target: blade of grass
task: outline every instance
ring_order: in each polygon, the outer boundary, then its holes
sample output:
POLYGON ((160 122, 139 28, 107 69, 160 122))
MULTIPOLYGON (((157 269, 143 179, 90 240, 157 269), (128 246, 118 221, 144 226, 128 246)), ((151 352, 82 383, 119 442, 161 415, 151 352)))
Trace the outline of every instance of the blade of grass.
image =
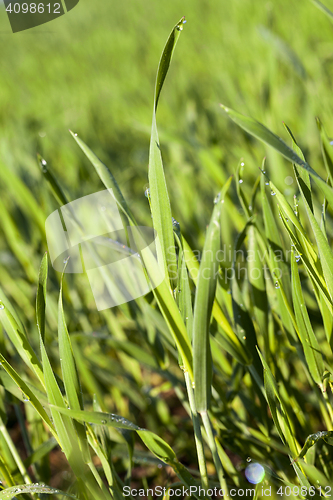
POLYGON ((161 91, 164 83, 177 42, 185 22, 184 16, 175 26, 171 32, 165 46, 159 63, 156 80, 150 145, 149 156, 149 168, 148 173, 150 196, 150 203, 154 226, 162 246, 158 250, 159 261, 164 264, 166 276, 171 280, 172 289, 174 288, 177 275, 177 262, 176 257, 172 223, 172 217, 169 197, 164 172, 158 134, 156 120, 156 113, 161 91))

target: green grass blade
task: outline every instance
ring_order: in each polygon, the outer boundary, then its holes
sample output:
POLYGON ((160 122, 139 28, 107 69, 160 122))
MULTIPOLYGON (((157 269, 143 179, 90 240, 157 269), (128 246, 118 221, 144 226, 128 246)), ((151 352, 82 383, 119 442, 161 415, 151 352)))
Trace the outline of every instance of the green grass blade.
MULTIPOLYGON (((77 369, 64 315, 62 295, 64 272, 61 278, 61 283, 58 306, 58 331, 59 351, 64 384, 68 403, 70 408, 74 410, 82 410, 83 408, 82 394, 77 369)), ((90 456, 85 427, 83 424, 76 422, 76 429, 84 460, 87 464, 90 460, 90 456)))
POLYGON ((112 427, 117 428, 137 431, 141 429, 141 428, 130 421, 118 415, 104 412, 94 412, 83 410, 74 410, 66 408, 63 406, 50 405, 50 408, 53 408, 62 414, 70 417, 81 422, 93 423, 99 425, 103 425, 112 427))
MULTIPOLYGON (((217 258, 221 246, 220 217, 222 200, 221 198, 215 206, 206 235, 202 258, 200 265, 195 298, 192 340, 193 338, 193 363, 195 390, 194 389, 195 396, 196 410, 200 413, 208 410, 210 405, 212 372, 212 363, 210 346, 209 331, 211 316, 215 294, 219 264, 217 258)), ((221 196, 224 195, 230 184, 231 178, 221 196)))
POLYGON ((54 436, 55 434, 54 427, 48 415, 42 405, 42 403, 36 395, 34 391, 28 386, 17 372, 7 361, 1 353, 0 356, 0 366, 4 369, 14 382, 17 387, 19 388, 23 395, 23 401, 29 401, 33 406, 42 419, 47 425, 50 429, 54 436))
POLYGON ((303 447, 295 461, 300 459, 304 457, 310 448, 320 441, 323 440, 328 443, 330 443, 330 439, 332 439, 333 437, 333 431, 319 431, 315 433, 308 436, 303 447))
POLYGON ((329 9, 319 0, 311 0, 314 5, 315 5, 330 18, 331 21, 333 21, 333 12, 329 9))
POLYGON ((37 327, 39 331, 40 337, 44 343, 45 337, 45 319, 46 297, 46 292, 48 269, 48 260, 47 253, 45 253, 43 258, 41 264, 38 277, 37 291, 36 304, 36 311, 37 327))
POLYGON ((171 279, 173 289, 177 275, 177 264, 173 231, 171 208, 164 172, 156 122, 156 111, 161 91, 167 74, 174 50, 184 23, 186 19, 182 18, 176 25, 171 32, 165 46, 159 63, 156 80, 150 146, 149 155, 149 168, 148 172, 150 195, 150 202, 154 228, 156 230, 161 246, 158 250, 159 261, 164 265, 166 276, 171 279))
POLYGON ((293 302, 298 330, 309 370, 311 375, 316 383, 321 386, 323 380, 323 376, 325 369, 319 344, 314 334, 307 310, 301 286, 301 284, 294 252, 292 252, 292 262, 291 264, 292 280, 293 302))
POLYGON ((317 124, 320 134, 321 146, 322 154, 324 161, 327 173, 329 177, 331 185, 333 184, 333 148, 331 143, 322 124, 317 117, 317 124))
POLYGON ((32 348, 27 338, 26 334, 3 301, 0 300, 0 321, 6 331, 8 336, 22 359, 31 370, 35 373, 44 387, 44 377, 42 367, 40 362, 32 348))
POLYGON ((70 131, 71 134, 83 152, 90 161, 94 167, 98 175, 103 183, 107 189, 112 189, 114 197, 122 211, 128 218, 130 220, 134 223, 134 218, 121 191, 117 182, 113 175, 106 165, 102 162, 84 142, 77 134, 70 131))
POLYGON ((78 500, 78 497, 47 485, 43 484, 34 483, 29 485, 23 484, 25 485, 18 485, 4 490, 0 492, 0 500, 10 500, 14 498, 18 495, 25 494, 34 494, 38 493, 54 495, 60 495, 74 500, 78 500))
POLYGON ((44 177, 50 185, 53 193, 56 199, 60 205, 67 205, 68 201, 60 185, 50 169, 47 165, 46 160, 42 158, 38 153, 37 155, 37 160, 42 172, 44 177))
POLYGON ((245 116, 230 109, 221 104, 221 106, 228 115, 233 121, 247 132, 263 142, 277 150, 280 154, 291 162, 305 169, 312 177, 321 189, 326 197, 329 203, 333 208, 333 190, 312 168, 307 162, 303 160, 279 137, 272 132, 259 122, 249 117, 245 116))

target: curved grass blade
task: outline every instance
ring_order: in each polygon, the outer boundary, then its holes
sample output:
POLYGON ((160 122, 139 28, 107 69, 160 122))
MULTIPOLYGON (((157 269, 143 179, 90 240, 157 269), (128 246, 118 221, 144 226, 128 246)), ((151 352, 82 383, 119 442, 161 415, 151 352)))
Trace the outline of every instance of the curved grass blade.
POLYGON ((315 433, 308 436, 303 447, 301 451, 297 457, 294 461, 296 461, 304 457, 310 448, 320 441, 320 440, 324 440, 327 444, 333 445, 333 431, 319 431, 315 433))
POLYGON ((311 176, 322 190, 327 199, 328 203, 333 207, 333 190, 312 168, 308 163, 300 158, 282 139, 272 132, 259 122, 249 117, 243 115, 221 104, 221 106, 231 119, 238 125, 251 135, 277 150, 283 157, 305 169, 311 176))
POLYGON ((23 485, 19 485, 0 491, 0 500, 10 500, 14 498, 18 495, 25 494, 29 494, 40 493, 54 495, 61 495, 74 500, 78 500, 78 497, 75 496, 58 489, 44 484, 34 483, 35 484, 23 485))
POLYGON ((66 408, 62 406, 50 405, 50 407, 56 410, 60 413, 70 417, 81 422, 85 422, 113 427, 123 429, 131 430, 135 431, 144 430, 130 421, 118 415, 104 412, 94 412, 83 410, 75 410, 66 408))
POLYGON ((42 171, 44 177, 49 183, 52 189, 54 195, 60 205, 64 205, 68 204, 68 201, 61 187, 52 172, 47 165, 47 164, 46 160, 42 158, 38 153, 37 155, 37 159, 40 167, 42 171))
MULTIPOLYGON (((213 304, 215 297, 218 270, 219 264, 217 258, 221 245, 220 222, 221 205, 222 199, 215 205, 206 236, 202 258, 200 265, 195 298, 192 336, 193 342, 193 365, 195 389, 195 402, 197 411, 200 413, 208 410, 210 405, 212 374, 212 363, 210 346, 209 329, 213 304)), ((230 180, 226 186, 223 196, 230 184, 230 180)))
POLYGON ((21 358, 26 364, 37 376, 44 388, 44 377, 41 364, 29 342, 24 331, 11 313, 9 309, 1 299, 0 302, 0 321, 7 333, 7 334, 21 358))
POLYGON ((160 240, 161 246, 158 250, 159 261, 164 263, 166 276, 170 279, 173 289, 176 282, 177 276, 177 264, 172 223, 172 217, 169 197, 164 172, 156 122, 156 111, 160 95, 180 33, 185 22, 184 16, 176 25, 171 32, 165 46, 159 63, 156 80, 151 134, 149 156, 149 167, 148 174, 150 194, 150 203, 154 227, 160 240))
MULTIPOLYGON (((151 432, 146 430, 141 430, 143 431, 138 431, 138 433, 144 443, 151 452, 158 458, 173 468, 178 477, 182 480, 186 487, 196 486, 197 484, 191 475, 186 468, 178 460, 175 453, 172 449, 162 438, 155 434, 151 432)), ((197 498, 199 496, 193 495, 197 498)))
POLYGON ((90 161, 94 167, 101 180, 107 189, 112 189, 114 197, 122 211, 123 215, 125 214, 132 223, 134 223, 134 218, 121 191, 117 182, 113 175, 109 169, 95 154, 84 142, 77 134, 70 131, 71 134, 83 152, 90 161))

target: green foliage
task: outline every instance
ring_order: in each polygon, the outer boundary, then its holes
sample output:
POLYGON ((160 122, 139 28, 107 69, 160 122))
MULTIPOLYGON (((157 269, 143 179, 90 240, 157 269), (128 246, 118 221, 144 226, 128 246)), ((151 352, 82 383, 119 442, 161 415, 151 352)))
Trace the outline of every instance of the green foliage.
MULTIPOLYGON (((280 486, 333 487, 332 443, 333 291, 332 219, 333 213, 333 152, 331 122, 331 9, 318 1, 265 4, 239 0, 217 6, 210 16, 198 0, 187 2, 189 25, 183 17, 171 30, 158 65, 154 91, 152 129, 149 125, 154 73, 166 26, 182 15, 171 1, 167 13, 151 12, 152 23, 137 4, 127 15, 132 28, 117 32, 123 11, 120 4, 104 7, 113 15, 102 19, 95 5, 91 7, 92 26, 86 28, 86 14, 80 2, 72 29, 77 35, 84 25, 98 54, 91 55, 86 41, 48 64, 47 48, 57 49, 51 39, 42 44, 27 39, 21 71, 26 80, 38 74, 39 64, 43 64, 43 81, 50 82, 49 72, 72 82, 45 96, 37 82, 26 84, 32 96, 25 106, 17 104, 18 85, 12 89, 4 84, 3 93, 10 96, 16 113, 0 104, 0 214, 0 462, 1 498, 46 498, 43 494, 61 495, 82 500, 123 498, 123 486, 134 484, 141 488, 170 485, 234 488, 249 488, 244 472, 251 461, 261 463, 265 470, 264 487, 272 486, 272 499, 277 499, 280 486), (141 260, 153 290, 145 296, 111 309, 97 312, 86 276, 55 272, 48 261, 44 222, 51 212, 70 201, 101 189, 101 183, 113 192, 125 228, 152 224, 159 238, 157 258, 139 242, 144 238, 139 228, 136 235, 141 260), (222 106, 230 121, 219 112, 219 98, 241 112, 222 106), (63 131, 68 124, 80 132, 63 139, 63 131), (149 205, 144 195, 148 161, 149 205), (290 29, 291 7, 298 24, 290 29), (59 474, 54 474, 55 456, 61 464, 59 474), (116 79, 107 69, 115 61, 116 79), (79 64, 88 60, 89 75, 79 64), (40 155, 35 159, 37 135, 40 155), (291 126, 280 127, 282 118, 291 126), (15 423, 19 433, 10 432, 15 423), (34 57, 26 54, 32 46, 34 57)), ((11 78, 17 77, 12 44, 3 58, 11 78)), ((113 286, 113 277, 105 272, 105 287, 113 286)), ((99 255, 90 247, 91 257, 98 263, 99 255)))

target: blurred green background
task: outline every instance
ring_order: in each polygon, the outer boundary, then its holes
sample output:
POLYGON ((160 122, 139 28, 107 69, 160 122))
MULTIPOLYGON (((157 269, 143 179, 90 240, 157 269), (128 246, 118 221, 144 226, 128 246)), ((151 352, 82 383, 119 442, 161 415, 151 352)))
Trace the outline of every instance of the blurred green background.
MULTIPOLYGON (((144 191, 147 181, 148 150, 155 74, 163 44, 172 27, 183 14, 188 21, 178 46, 158 112, 158 122, 166 172, 174 215, 188 234, 201 231, 206 225, 213 198, 227 174, 233 172, 241 156, 246 160, 247 177, 256 176, 265 150, 228 121, 217 106, 221 102, 243 113, 254 116, 284 138, 283 120, 290 126, 305 151, 319 152, 315 115, 319 115, 328 129, 332 118, 331 87, 333 69, 332 28, 328 18, 309 1, 255 1, 241 0, 213 2, 195 0, 159 2, 129 2, 101 1, 93 3, 81 0, 76 8, 58 20, 24 32, 12 34, 4 8, 0 12, 1 69, 0 130, 0 159, 8 168, 18 173, 32 190, 38 203, 42 203, 44 184, 36 164, 36 152, 40 152, 51 165, 72 199, 92 192, 102 186, 68 132, 69 128, 77 132, 111 169, 125 193, 142 206, 143 217, 148 214, 144 191)), ((276 168, 270 174, 274 182, 284 178, 288 168, 270 151, 269 158, 274 159, 276 168)), ((315 166, 317 157, 308 159, 315 166)))

